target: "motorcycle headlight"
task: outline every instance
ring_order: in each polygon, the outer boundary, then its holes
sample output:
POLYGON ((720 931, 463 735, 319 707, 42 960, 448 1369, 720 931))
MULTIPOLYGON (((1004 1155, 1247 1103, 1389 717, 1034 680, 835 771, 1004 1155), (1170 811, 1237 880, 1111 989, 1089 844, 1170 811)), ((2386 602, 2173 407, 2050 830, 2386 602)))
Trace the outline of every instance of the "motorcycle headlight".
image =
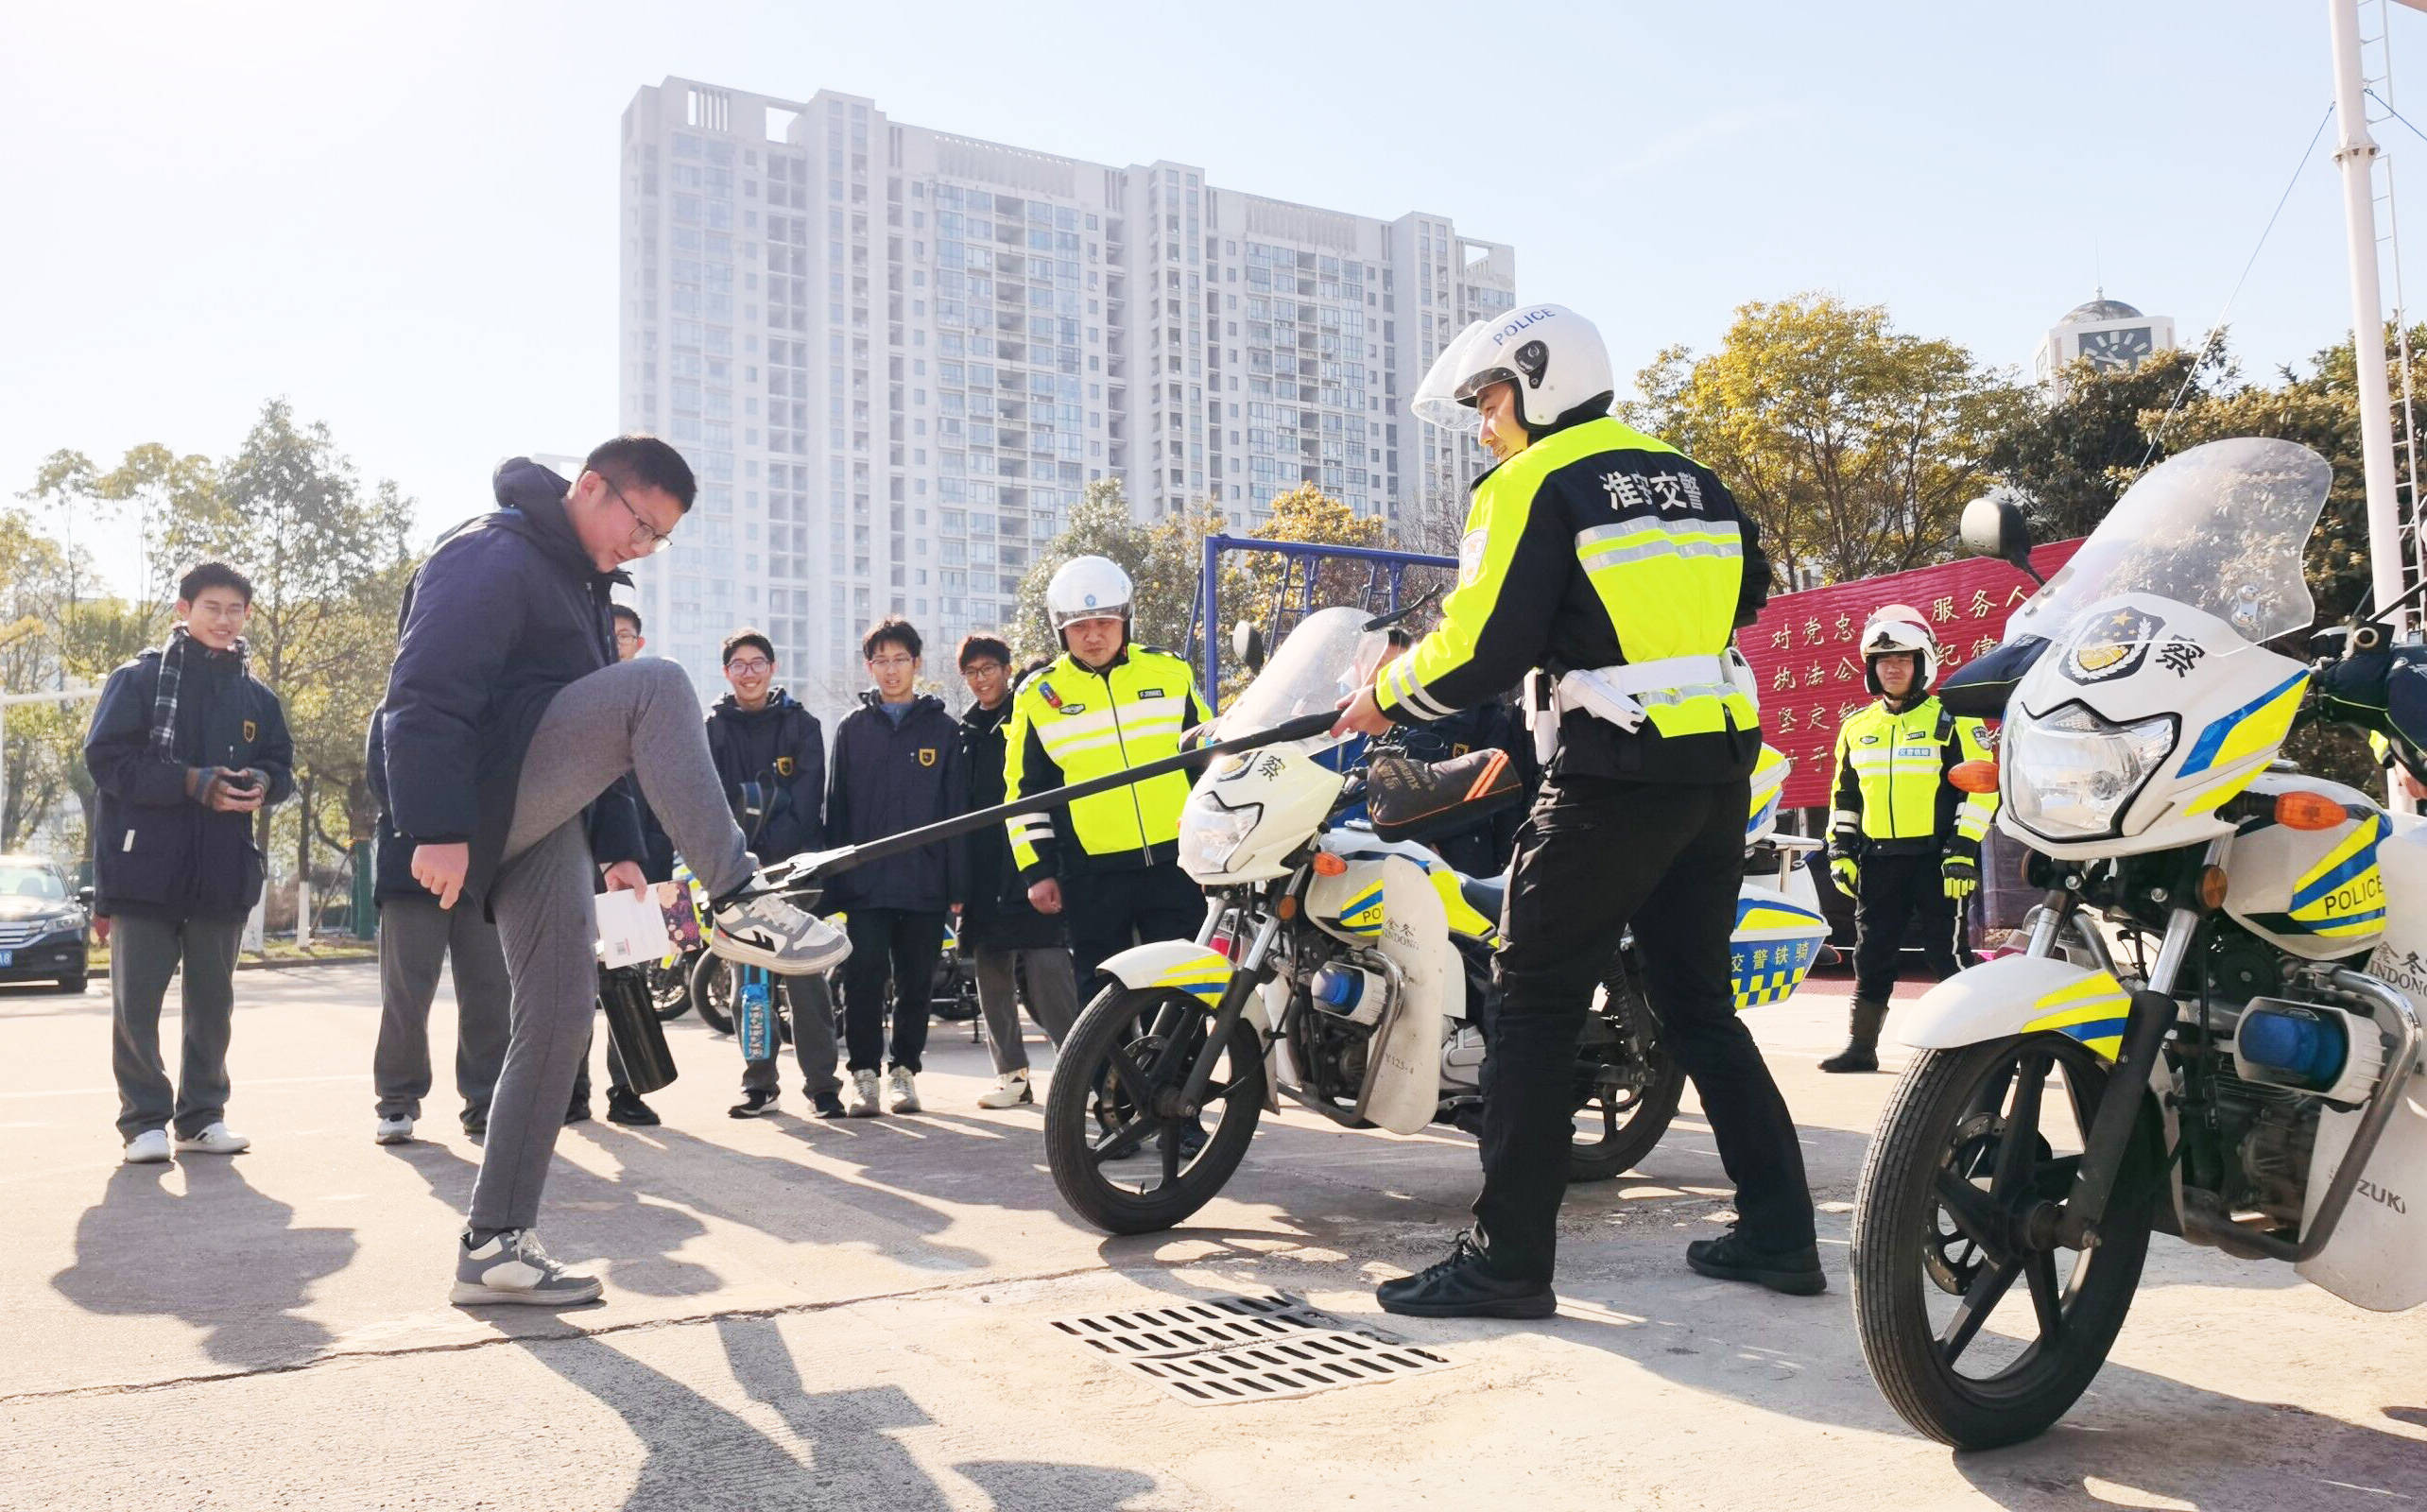
POLYGON ((1193 795, 1182 814, 1179 839, 1179 860, 1184 869, 1194 873, 1218 873, 1227 869, 1231 857, 1261 821, 1263 805, 1250 803, 1234 808, 1223 804, 1209 791, 1193 795))
POLYGON ((2003 740, 2007 775, 2006 799, 2023 827, 2052 839, 2099 838, 2115 833, 2121 812, 2165 761, 2176 744, 2177 725, 2174 715, 2162 715, 2121 725, 2107 721, 2081 703, 2070 703, 2043 717, 2023 713, 2011 721, 2003 740))

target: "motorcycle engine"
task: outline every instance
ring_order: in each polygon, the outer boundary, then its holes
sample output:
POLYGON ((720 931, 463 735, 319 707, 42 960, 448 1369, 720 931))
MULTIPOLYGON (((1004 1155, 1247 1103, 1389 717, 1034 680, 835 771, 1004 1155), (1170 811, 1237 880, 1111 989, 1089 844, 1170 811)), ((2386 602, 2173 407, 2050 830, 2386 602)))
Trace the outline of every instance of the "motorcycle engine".
POLYGON ((2322 1107, 2320 1100, 2281 1088, 2249 1082, 2233 1074, 2229 1056, 2214 1075, 2215 1112, 2237 1153, 2236 1169, 2226 1174, 2224 1196, 2229 1210, 2261 1212, 2278 1225, 2298 1228, 2302 1216, 2308 1172, 2322 1107))

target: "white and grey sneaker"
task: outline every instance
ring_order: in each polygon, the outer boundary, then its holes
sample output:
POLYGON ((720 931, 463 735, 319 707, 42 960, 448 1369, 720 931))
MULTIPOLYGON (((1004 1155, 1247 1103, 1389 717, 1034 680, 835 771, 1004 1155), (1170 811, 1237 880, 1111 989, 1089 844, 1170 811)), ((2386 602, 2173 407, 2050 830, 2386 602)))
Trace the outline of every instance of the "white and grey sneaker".
POLYGON ((905 1067, 896 1066, 889 1071, 887 1080, 892 1098, 892 1111, 896 1113, 916 1113, 922 1109, 916 1091, 913 1073, 905 1067))
POLYGON ((978 1097, 977 1104, 981 1108, 999 1109, 1032 1104, 1035 1100, 1028 1072, 1024 1070, 998 1074, 998 1088, 978 1097))
POLYGON ((232 1155, 250 1149, 250 1141, 248 1137, 231 1131, 225 1122, 214 1122, 196 1136, 178 1138, 174 1143, 178 1152, 221 1155, 232 1155))
POLYGON ((377 1144, 389 1145, 412 1142, 415 1125, 414 1118, 400 1115, 381 1117, 375 1125, 374 1140, 377 1144))
POLYGON ((879 1074, 873 1070, 861 1070, 852 1072, 853 1100, 848 1115, 853 1118, 880 1116, 884 1110, 881 1098, 879 1074))
POLYGON ((784 975, 810 975, 823 973, 841 964, 851 954, 850 938, 841 931, 770 890, 750 891, 713 910, 712 952, 724 958, 784 975))
POLYGON ((126 1143, 122 1159, 124 1163, 132 1164, 167 1162, 171 1158, 171 1145, 166 1129, 155 1128, 143 1131, 126 1143))
POLYGON ((548 1255, 532 1229, 501 1231, 475 1248, 467 1229, 457 1244, 457 1271, 450 1300, 456 1305, 515 1304, 567 1306, 596 1300, 603 1286, 595 1277, 571 1270, 548 1255))

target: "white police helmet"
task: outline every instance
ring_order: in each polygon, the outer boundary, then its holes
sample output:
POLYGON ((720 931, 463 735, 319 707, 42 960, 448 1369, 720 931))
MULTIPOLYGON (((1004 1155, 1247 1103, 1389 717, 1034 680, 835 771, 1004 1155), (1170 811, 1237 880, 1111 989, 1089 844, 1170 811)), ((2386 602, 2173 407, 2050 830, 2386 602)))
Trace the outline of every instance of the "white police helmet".
POLYGON ((1050 622, 1058 636, 1071 625, 1092 619, 1129 620, 1134 589, 1127 573, 1103 556, 1089 555, 1072 558, 1058 569, 1048 583, 1045 597, 1050 622))
POLYGON ((1493 318, 1472 322, 1445 347, 1417 390, 1410 406, 1417 418, 1450 428, 1472 430, 1480 423, 1475 405, 1481 391, 1498 382, 1516 385, 1520 419, 1527 431, 1539 434, 1575 407, 1615 393, 1608 350, 1593 323, 1561 305, 1519 305, 1493 318))
POLYGON ((1928 621, 1916 608, 1893 603, 1877 610, 1868 618, 1859 644, 1869 692, 1882 695, 1885 691, 1878 679, 1875 666, 1878 657, 1894 654, 1911 654, 1915 657, 1916 693, 1925 692, 1936 683, 1941 651, 1928 621))

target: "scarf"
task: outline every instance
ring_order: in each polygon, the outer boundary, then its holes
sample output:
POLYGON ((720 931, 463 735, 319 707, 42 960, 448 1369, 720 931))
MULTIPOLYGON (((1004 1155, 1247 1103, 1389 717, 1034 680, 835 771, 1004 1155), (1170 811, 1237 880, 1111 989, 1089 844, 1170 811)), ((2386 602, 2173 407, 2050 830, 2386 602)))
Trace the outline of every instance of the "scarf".
POLYGON ((232 652, 219 653, 195 640, 183 625, 175 626, 162 656, 148 745, 152 755, 170 763, 180 762, 176 748, 176 725, 181 684, 186 660, 194 654, 208 659, 233 658, 241 674, 248 652, 247 643, 240 639, 232 652))

